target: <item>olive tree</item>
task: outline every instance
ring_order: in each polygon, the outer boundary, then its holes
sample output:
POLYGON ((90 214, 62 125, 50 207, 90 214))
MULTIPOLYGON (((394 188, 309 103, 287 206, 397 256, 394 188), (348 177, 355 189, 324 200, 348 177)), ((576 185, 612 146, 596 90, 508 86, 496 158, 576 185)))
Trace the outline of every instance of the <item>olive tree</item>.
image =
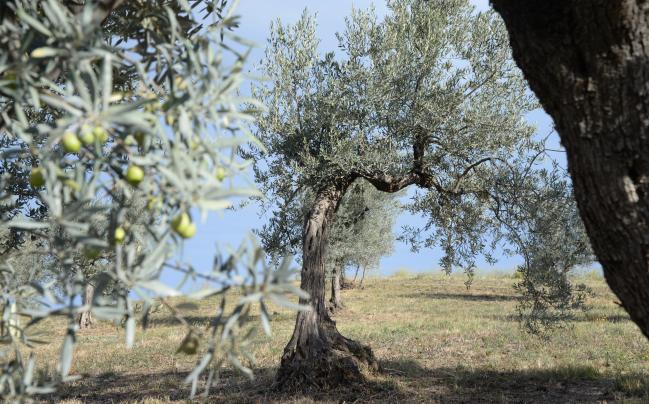
POLYGON ((340 206, 335 215, 328 241, 326 261, 327 272, 331 278, 331 295, 329 301, 331 311, 344 307, 340 291, 346 268, 350 266, 362 267, 364 276, 367 269, 377 269, 381 258, 388 255, 393 251, 395 239, 394 225, 401 208, 399 201, 395 198, 400 194, 385 193, 377 190, 364 180, 360 180, 352 184, 342 200, 340 206))
POLYGON ((312 311, 298 313, 294 332, 284 351, 278 375, 279 386, 327 386, 360 378, 362 368, 377 369, 378 364, 370 348, 339 334, 325 307, 325 265, 327 240, 336 211, 352 184, 362 178, 380 191, 394 193, 413 185, 419 188, 408 209, 425 217, 421 229, 425 244, 440 246, 444 251, 443 268, 461 267, 471 271, 476 255, 489 249, 508 229, 495 217, 501 203, 516 204, 518 199, 500 191, 507 183, 500 177, 539 167, 537 159, 544 147, 523 116, 537 107, 510 55, 505 28, 493 13, 477 13, 466 0, 396 0, 388 2, 389 14, 381 21, 371 11, 354 10, 347 20, 346 29, 338 35, 339 53, 319 54, 315 19, 307 13, 291 27, 278 22, 273 24, 261 71, 270 80, 255 88, 253 93, 269 107, 254 129, 268 152, 265 156, 252 147, 247 154, 257 161, 255 174, 264 194, 278 201, 275 217, 300 214, 300 191, 311 188, 315 195, 304 216, 302 232, 292 232, 291 237, 301 236, 302 249, 301 287, 310 294, 312 311))
POLYGON ((151 308, 156 298, 187 326, 187 334, 178 351, 191 355, 203 352, 186 381, 192 384, 192 396, 196 391, 200 375, 207 374, 206 394, 221 366, 228 362, 250 375, 239 356, 248 356, 246 340, 252 325, 247 319, 253 304, 261 304, 263 329, 269 332, 265 303, 268 299, 291 306, 284 293, 302 293, 288 282, 289 270, 286 262, 275 272, 263 264, 263 256, 254 243, 244 245, 230 257, 216 257, 212 270, 200 271, 174 258, 176 248, 196 233, 195 216, 228 207, 235 196, 249 196, 257 191, 228 186, 224 173, 237 174, 243 162, 237 158, 236 147, 254 140, 242 125, 261 107, 255 100, 241 98, 238 92, 249 44, 230 32, 237 24, 234 9, 223 1, 195 0, 122 1, 12 0, 0 4, 0 199, 2 203, 0 235, 8 234, 0 268, 0 395, 7 400, 29 399, 31 395, 53 391, 58 383, 73 379, 71 371, 79 314, 88 310, 97 318, 125 324, 126 346, 136 349, 134 338, 137 320, 146 328, 151 308), (194 328, 184 320, 169 297, 184 294, 177 286, 165 283, 163 274, 172 271, 204 280, 208 286, 188 297, 221 296, 209 329, 194 328), (40 377, 37 371, 35 324, 54 315, 65 319, 63 343, 56 373, 40 377), (54 269, 51 277, 15 275, 29 272, 30 262, 44 262, 54 269), (240 287, 242 296, 225 308, 226 291, 240 287), (91 302, 81 300, 85 287, 92 282, 96 292, 91 302), (102 260, 91 280, 87 271, 89 260, 102 260), (147 215, 136 214, 143 206, 137 201, 146 201, 147 215), (144 309, 136 312, 133 295, 144 309), (23 255, 14 260, 6 254, 23 255))
POLYGON ((592 292, 583 284, 571 282, 570 278, 572 269, 589 265, 595 260, 576 206, 566 170, 554 162, 554 167, 547 164, 536 169, 512 170, 503 166, 496 188, 488 191, 494 202, 493 216, 506 229, 494 241, 504 241, 504 253, 523 257, 523 263, 516 269, 522 276, 514 286, 520 296, 517 307, 522 324, 532 333, 539 334, 566 324, 566 320, 572 319, 576 310, 586 308, 586 299, 592 292))
POLYGON ((645 46, 648 27, 646 2, 634 0, 609 1, 595 0, 569 1, 554 0, 544 1, 492 0, 491 3, 506 23, 515 59, 544 108, 552 117, 567 153, 568 166, 573 182, 580 213, 598 259, 602 265, 606 281, 645 336, 649 338, 649 311, 646 303, 649 298, 649 261, 647 236, 649 229, 648 157, 646 75, 649 64, 649 54, 645 46))

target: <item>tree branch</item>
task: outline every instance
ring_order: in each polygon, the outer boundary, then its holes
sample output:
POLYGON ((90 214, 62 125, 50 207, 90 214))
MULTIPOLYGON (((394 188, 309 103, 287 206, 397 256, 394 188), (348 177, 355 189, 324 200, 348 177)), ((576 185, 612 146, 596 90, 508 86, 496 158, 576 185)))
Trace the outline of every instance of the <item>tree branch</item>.
POLYGON ((459 187, 462 181, 469 173, 471 171, 483 163, 490 161, 496 160, 500 160, 502 159, 491 157, 485 157, 471 164, 467 167, 465 169, 461 175, 457 178, 455 183, 453 187, 453 193, 457 193, 459 191, 459 187))

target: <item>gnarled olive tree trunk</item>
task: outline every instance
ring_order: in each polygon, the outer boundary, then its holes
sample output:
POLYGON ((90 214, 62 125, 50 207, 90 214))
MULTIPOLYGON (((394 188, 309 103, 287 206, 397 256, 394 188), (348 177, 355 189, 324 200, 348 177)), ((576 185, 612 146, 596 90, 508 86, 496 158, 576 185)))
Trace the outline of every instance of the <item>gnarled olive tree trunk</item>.
POLYGON ((332 313, 340 309, 344 308, 341 293, 341 273, 344 269, 336 264, 332 270, 331 283, 331 295, 329 300, 330 306, 329 306, 332 313))
MULTIPOLYGON (((90 309, 88 309, 80 314, 79 319, 79 328, 82 329, 90 328, 95 322, 90 309)), ((84 289, 83 300, 84 305, 90 307, 92 303, 94 295, 95 290, 93 284, 87 282, 84 289)))
POLYGON ((364 281, 366 273, 366 266, 363 266, 362 275, 359 286, 360 289, 364 289, 364 281))
POLYGON ((301 304, 311 304, 312 310, 298 313, 292 337, 284 350, 277 376, 277 386, 284 389, 297 389, 330 387, 356 380, 362 380, 361 370, 365 366, 373 370, 378 369, 378 365, 370 348, 342 336, 338 331, 335 323, 328 314, 325 302, 325 252, 329 228, 335 212, 349 182, 320 190, 313 205, 305 219, 303 230, 303 262, 301 274, 301 288, 310 294, 310 301, 300 300, 301 304))
POLYGON ((606 281, 645 336, 649 335, 649 1, 635 0, 492 0, 493 5, 503 18, 507 26, 514 57, 546 111, 552 116, 566 151, 578 206, 594 250, 604 270, 606 281))

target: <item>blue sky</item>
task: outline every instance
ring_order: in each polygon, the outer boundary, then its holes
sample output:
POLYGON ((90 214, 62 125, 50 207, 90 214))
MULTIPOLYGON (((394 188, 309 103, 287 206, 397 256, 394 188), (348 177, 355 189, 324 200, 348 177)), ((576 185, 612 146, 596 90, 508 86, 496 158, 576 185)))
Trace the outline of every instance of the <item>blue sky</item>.
MULTIPOLYGON (((387 9, 384 0, 331 0, 327 1, 305 0, 240 0, 238 12, 241 16, 241 24, 238 34, 257 43, 260 47, 253 51, 251 60, 252 64, 262 56, 270 22, 278 18, 285 22, 293 22, 297 20, 305 8, 318 14, 318 31, 322 50, 335 50, 336 43, 334 34, 343 28, 345 16, 349 15, 352 7, 366 8, 373 4, 379 16, 384 15, 387 9)), ((253 205, 233 212, 229 211, 210 215, 205 223, 199 223, 196 237, 188 241, 183 248, 183 259, 189 261, 198 269, 209 270, 217 245, 220 249, 237 246, 246 236, 251 229, 260 226, 268 218, 260 215, 257 207, 253 205)), ((417 253, 411 252, 407 244, 397 243, 393 254, 381 261, 380 275, 389 275, 404 267, 415 272, 436 271, 439 267, 438 262, 441 255, 439 249, 423 250, 417 253)), ((478 261, 478 267, 482 270, 513 270, 520 260, 516 258, 502 257, 494 266, 489 266, 483 261, 478 261)), ((546 134, 551 131, 552 125, 550 118, 541 110, 528 115, 528 119, 537 125, 539 133, 546 134)), ((418 225, 422 223, 422 218, 403 213, 398 219, 395 230, 404 225, 418 225)), ((488 9, 488 0, 471 0, 479 10, 488 9)), ((552 142, 558 144, 558 139, 555 134, 552 142)))

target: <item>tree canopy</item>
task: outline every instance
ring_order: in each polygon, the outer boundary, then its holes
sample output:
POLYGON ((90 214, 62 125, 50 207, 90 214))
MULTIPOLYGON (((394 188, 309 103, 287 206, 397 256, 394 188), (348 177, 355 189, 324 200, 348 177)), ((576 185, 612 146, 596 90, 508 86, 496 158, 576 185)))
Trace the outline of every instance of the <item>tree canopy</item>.
MULTIPOLYGON (((381 20, 370 10, 353 10, 344 31, 337 35, 339 44, 337 52, 319 53, 315 18, 306 12, 295 25, 273 24, 261 70, 269 80, 255 87, 253 94, 268 106, 255 131, 268 153, 252 148, 248 154, 258 163, 255 172, 264 194, 277 201, 275 225, 286 219, 286 212, 298 212, 300 192, 307 188, 314 190, 315 198, 306 212, 302 234, 302 287, 312 295, 313 312, 299 314, 293 336, 285 350, 278 378, 281 384, 316 380, 317 384, 334 384, 347 377, 354 377, 357 360, 375 366, 370 349, 341 336, 326 313, 323 295, 327 238, 336 211, 352 183, 363 178, 380 191, 393 193, 412 185, 420 188, 408 208, 425 219, 409 238, 440 247, 446 252, 441 265, 448 271, 457 266, 471 271, 477 254, 487 255, 519 230, 526 232, 520 215, 502 216, 502 210, 521 211, 519 205, 532 199, 518 197, 521 192, 544 197, 546 188, 557 188, 564 198, 557 208, 570 211, 570 186, 543 162, 545 146, 524 116, 538 106, 510 55, 506 30, 494 13, 477 13, 466 0, 394 0, 388 2, 389 13, 381 20)), ((554 215, 541 204, 539 214, 554 215)))

